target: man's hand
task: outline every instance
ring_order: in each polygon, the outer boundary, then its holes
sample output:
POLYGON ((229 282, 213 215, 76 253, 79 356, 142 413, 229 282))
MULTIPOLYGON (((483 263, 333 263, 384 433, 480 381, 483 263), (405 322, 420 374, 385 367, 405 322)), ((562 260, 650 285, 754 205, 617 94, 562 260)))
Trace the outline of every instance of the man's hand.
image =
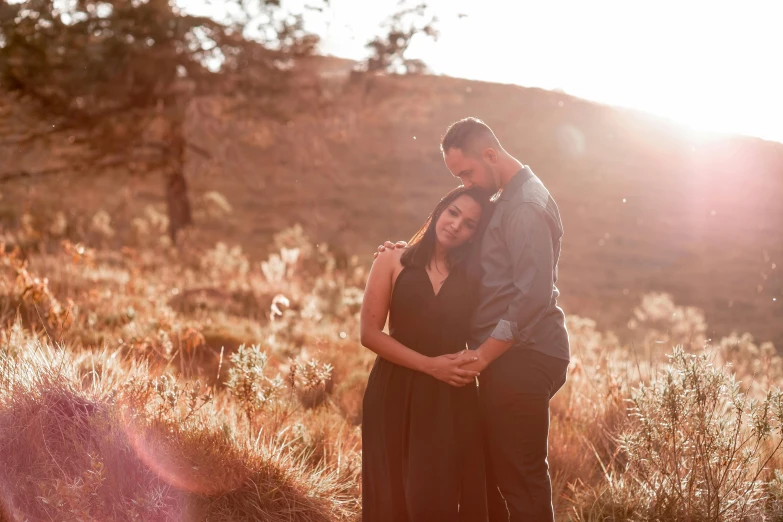
POLYGON ((513 341, 503 341, 490 337, 485 342, 472 352, 476 356, 476 360, 463 366, 463 369, 479 372, 483 372, 489 365, 504 353, 514 344, 513 341))
POLYGON ((480 373, 476 371, 467 369, 463 365, 477 361, 477 356, 468 350, 464 350, 457 353, 444 355, 430 358, 428 366, 423 371, 429 375, 443 382, 456 387, 461 387, 473 382, 480 373))
POLYGON ((403 241, 398 241, 397 243, 393 243, 389 241, 385 241, 384 244, 379 246, 377 252, 374 253, 373 258, 377 258, 378 254, 384 251, 388 248, 390 249, 397 248, 407 248, 407 242, 403 241))
POLYGON ((475 350, 470 353, 473 353, 475 357, 475 361, 470 361, 466 364, 464 364, 461 368, 465 370, 473 371, 479 373, 483 372, 489 365, 489 361, 486 360, 486 358, 482 352, 478 350, 475 350))

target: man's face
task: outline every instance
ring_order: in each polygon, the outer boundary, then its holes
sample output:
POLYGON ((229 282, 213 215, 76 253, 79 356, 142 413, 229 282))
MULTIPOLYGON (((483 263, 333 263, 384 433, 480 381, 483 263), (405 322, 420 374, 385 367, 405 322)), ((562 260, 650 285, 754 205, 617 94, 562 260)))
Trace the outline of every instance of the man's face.
POLYGON ((450 148, 444 154, 444 160, 452 175, 459 178, 464 186, 469 188, 475 186, 486 190, 491 193, 493 193, 499 190, 498 181, 493 174, 493 166, 485 161, 480 157, 475 157, 471 154, 464 154, 462 150, 457 148, 450 148))

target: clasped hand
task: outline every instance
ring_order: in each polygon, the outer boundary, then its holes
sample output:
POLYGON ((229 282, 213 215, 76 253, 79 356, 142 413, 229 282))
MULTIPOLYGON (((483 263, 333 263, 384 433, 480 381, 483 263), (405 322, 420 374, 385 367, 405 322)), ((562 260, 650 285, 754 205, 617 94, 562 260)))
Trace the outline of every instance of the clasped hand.
POLYGON ((425 369, 425 373, 441 381, 456 387, 461 387, 475 381, 475 378, 480 375, 479 366, 479 359, 473 351, 469 350, 464 350, 460 352, 430 358, 429 367, 425 369))

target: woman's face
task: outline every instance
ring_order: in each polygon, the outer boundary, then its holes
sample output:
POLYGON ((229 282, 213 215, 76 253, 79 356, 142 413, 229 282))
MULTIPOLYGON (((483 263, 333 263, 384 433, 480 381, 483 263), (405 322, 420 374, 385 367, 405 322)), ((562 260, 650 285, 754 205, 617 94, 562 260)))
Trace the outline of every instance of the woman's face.
POLYGON ((437 240, 443 248, 450 249, 461 246, 472 237, 478 226, 482 210, 480 204, 471 197, 464 194, 459 196, 444 209, 438 218, 435 228, 437 240))

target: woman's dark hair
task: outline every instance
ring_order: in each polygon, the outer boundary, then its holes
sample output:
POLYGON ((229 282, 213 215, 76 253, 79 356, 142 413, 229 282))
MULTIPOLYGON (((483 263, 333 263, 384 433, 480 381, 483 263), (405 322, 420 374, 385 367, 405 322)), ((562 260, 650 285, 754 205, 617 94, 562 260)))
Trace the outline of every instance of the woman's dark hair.
MULTIPOLYGON (((436 224, 443 211, 460 196, 466 195, 472 198, 481 206, 482 212, 481 219, 474 234, 474 239, 478 237, 483 230, 490 213, 490 194, 485 190, 475 187, 467 188, 462 186, 452 190, 443 197, 422 226, 411 239, 408 247, 401 256, 401 265, 406 266, 427 267, 434 255, 436 242, 436 224)), ((449 251, 447 258, 447 265, 450 270, 463 264, 471 251, 472 246, 471 242, 467 242, 449 251)))

